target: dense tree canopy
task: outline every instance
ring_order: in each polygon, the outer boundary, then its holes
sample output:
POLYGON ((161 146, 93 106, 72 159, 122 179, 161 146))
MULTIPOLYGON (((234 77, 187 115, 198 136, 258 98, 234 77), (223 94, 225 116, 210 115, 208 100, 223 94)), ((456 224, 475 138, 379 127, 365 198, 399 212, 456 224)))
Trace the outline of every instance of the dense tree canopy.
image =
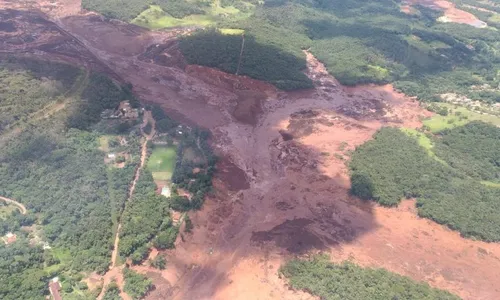
POLYGON ((146 294, 153 286, 152 281, 145 276, 138 273, 130 269, 125 268, 123 272, 125 281, 124 291, 135 300, 143 298, 146 294))
MULTIPOLYGON (((98 74, 91 74, 64 64, 10 58, 1 62, 0 83, 6 83, 0 91, 1 107, 6 108, 10 105, 2 101, 21 92, 31 96, 27 98, 21 97, 16 100, 16 114, 22 117, 9 124, 15 131, 5 130, 0 132, 0 195, 14 199, 27 206, 28 214, 22 215, 17 213, 0 222, 0 236, 11 230, 19 236, 27 235, 23 227, 32 226, 34 231, 29 238, 33 246, 17 249, 17 242, 5 249, 12 257, 4 261, 16 266, 16 270, 10 269, 9 285, 2 285, 1 299, 36 299, 35 294, 42 298, 47 288, 47 277, 70 271, 73 277, 78 271, 93 271, 104 272, 108 267, 111 253, 113 232, 118 216, 122 210, 138 159, 139 137, 136 130, 129 127, 123 134, 127 141, 123 146, 117 142, 109 146, 109 150, 127 152, 131 158, 125 162, 123 168, 117 168, 104 164, 106 155, 100 148, 100 139, 104 136, 96 122, 102 109, 113 106, 119 101, 130 99, 130 91, 115 84, 111 79, 98 74), (82 126, 67 126, 75 115, 82 112, 81 107, 101 107, 89 109, 91 118, 82 126), (50 114, 51 108, 61 102, 66 103, 54 114, 50 114), (52 249, 43 251, 38 248, 43 243, 48 243, 52 249), (40 92, 40 89, 58 87, 53 93, 40 92), (85 80, 87 73, 89 80, 85 80)), ((77 283, 69 280, 63 284, 67 291, 72 290, 77 283)))
POLYGON ((435 139, 436 153, 442 160, 431 157, 425 149, 420 146, 416 140, 395 128, 383 128, 375 135, 374 139, 357 148, 350 162, 352 186, 352 192, 364 199, 372 199, 384 205, 397 205, 402 198, 417 198, 418 213, 422 216, 427 217, 459 231, 466 236, 473 236, 488 241, 500 241, 500 201, 500 189, 481 184, 480 180, 498 180, 500 166, 497 162, 499 158, 497 145, 500 129, 495 126, 478 122, 474 122, 462 127, 458 127, 444 133, 442 137, 435 139))
POLYGON ((291 260, 280 268, 280 272, 289 279, 289 283, 293 288, 298 289, 305 290, 325 300, 332 300, 336 299, 349 300, 367 299, 380 300, 394 299, 405 300, 431 300, 460 299, 460 298, 447 292, 432 288, 428 284, 415 282, 409 278, 398 275, 387 271, 383 269, 362 268, 350 262, 346 262, 339 264, 330 263, 327 257, 317 256, 310 260, 291 260))

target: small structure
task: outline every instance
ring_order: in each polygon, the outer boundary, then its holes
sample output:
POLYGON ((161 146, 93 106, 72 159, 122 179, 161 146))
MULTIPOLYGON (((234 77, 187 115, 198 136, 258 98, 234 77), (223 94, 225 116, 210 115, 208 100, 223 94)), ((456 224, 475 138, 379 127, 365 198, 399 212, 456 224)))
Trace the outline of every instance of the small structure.
POLYGON ((17 239, 17 235, 11 232, 8 232, 2 239, 6 245, 14 243, 17 239))
POLYGON ((129 102, 130 101, 122 101, 119 106, 118 109, 119 117, 127 119, 137 119, 139 116, 139 110, 137 109, 132 108, 129 102))
POLYGON ((104 119, 120 119, 118 118, 127 119, 137 119, 139 116, 139 109, 135 108, 132 108, 129 102, 130 101, 122 101, 116 109, 108 109, 104 110, 101 114, 101 118, 104 119))
POLYGON ((128 142, 126 138, 124 137, 120 137, 120 144, 121 146, 125 146, 128 145, 128 142))
POLYGON ((107 155, 108 159, 115 159, 116 158, 116 154, 114 153, 110 153, 107 155))
POLYGON ((53 300, 62 300, 61 294, 60 293, 61 285, 58 277, 54 277, 49 283, 49 290, 53 300))
POLYGON ((168 186, 164 186, 161 191, 161 195, 162 195, 168 198, 169 197, 171 196, 171 190, 168 186))

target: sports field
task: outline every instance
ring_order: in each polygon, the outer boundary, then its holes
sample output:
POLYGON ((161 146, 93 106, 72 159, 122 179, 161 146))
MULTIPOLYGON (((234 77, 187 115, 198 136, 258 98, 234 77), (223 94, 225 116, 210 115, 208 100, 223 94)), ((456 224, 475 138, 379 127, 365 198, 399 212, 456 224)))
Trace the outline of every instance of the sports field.
POLYGON ((160 146, 155 146, 147 164, 148 169, 151 171, 155 180, 170 180, 175 167, 176 157, 176 147, 172 146, 168 147, 160 146))

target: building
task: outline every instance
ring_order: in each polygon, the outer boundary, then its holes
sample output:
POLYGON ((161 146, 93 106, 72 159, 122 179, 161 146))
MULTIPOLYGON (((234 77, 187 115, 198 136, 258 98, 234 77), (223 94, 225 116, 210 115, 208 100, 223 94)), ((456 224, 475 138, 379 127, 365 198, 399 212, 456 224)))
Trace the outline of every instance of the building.
POLYGON ((169 197, 171 196, 171 190, 168 186, 164 186, 161 191, 161 195, 162 195, 168 198, 169 197))
POLYGON ((49 283, 49 289, 51 296, 53 300, 62 300, 61 294, 60 293, 61 285, 58 277, 54 277, 49 283))
POLYGON ((140 110, 136 108, 132 108, 129 102, 130 101, 122 101, 116 109, 108 109, 104 110, 101 114, 101 118, 104 119, 138 119, 140 110))
POLYGON ((139 116, 139 110, 131 107, 129 101, 122 101, 119 106, 118 109, 119 116, 126 119, 137 119, 139 116))
POLYGON ((2 239, 6 245, 14 243, 17 239, 17 235, 12 233, 13 232, 9 232, 3 237, 2 238, 2 239))
POLYGON ((114 153, 110 153, 107 155, 108 159, 115 159, 116 158, 116 154, 114 153))

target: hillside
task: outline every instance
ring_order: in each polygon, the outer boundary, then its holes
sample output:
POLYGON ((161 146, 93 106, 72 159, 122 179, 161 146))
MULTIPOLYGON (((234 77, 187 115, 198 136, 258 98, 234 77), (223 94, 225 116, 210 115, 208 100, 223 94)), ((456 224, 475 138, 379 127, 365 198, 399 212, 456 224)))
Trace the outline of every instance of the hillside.
MULTIPOLYGON (((449 11, 434 10, 415 1, 411 7, 403 2, 389 0, 374 1, 367 5, 364 1, 285 1, 275 0, 262 3, 249 1, 178 1, 179 5, 170 5, 159 2, 160 10, 150 14, 138 15, 147 5, 138 5, 139 1, 127 0, 127 4, 118 9, 110 3, 100 4, 91 0, 83 1, 83 6, 126 21, 137 20, 136 24, 147 27, 165 15, 174 20, 182 20, 193 17, 189 25, 220 28, 222 32, 217 36, 212 33, 202 33, 186 38, 181 44, 181 50, 188 62, 217 68, 235 74, 241 63, 240 74, 267 81, 283 89, 298 89, 311 87, 306 78, 301 78, 300 70, 305 68, 305 57, 301 50, 307 49, 326 65, 329 72, 343 84, 350 85, 373 83, 394 83, 396 87, 408 95, 427 101, 439 100, 441 94, 456 93, 478 101, 495 102, 500 100, 499 81, 496 71, 500 66, 500 57, 496 50, 500 42, 500 34, 495 27, 499 24, 490 21, 491 27, 476 26, 478 21, 472 13, 467 19, 457 19, 458 24, 442 21, 449 11), (207 44, 208 37, 212 44, 207 44), (115 15, 108 13, 114 11, 115 15)), ((478 1, 458 2, 458 7, 479 12, 470 6, 478 1)), ((498 12, 493 10, 482 16, 486 21, 498 19, 498 12)), ((163 27, 176 26, 178 24, 166 22, 163 27)), ((493 9, 499 9, 489 4, 478 4, 493 9)))

